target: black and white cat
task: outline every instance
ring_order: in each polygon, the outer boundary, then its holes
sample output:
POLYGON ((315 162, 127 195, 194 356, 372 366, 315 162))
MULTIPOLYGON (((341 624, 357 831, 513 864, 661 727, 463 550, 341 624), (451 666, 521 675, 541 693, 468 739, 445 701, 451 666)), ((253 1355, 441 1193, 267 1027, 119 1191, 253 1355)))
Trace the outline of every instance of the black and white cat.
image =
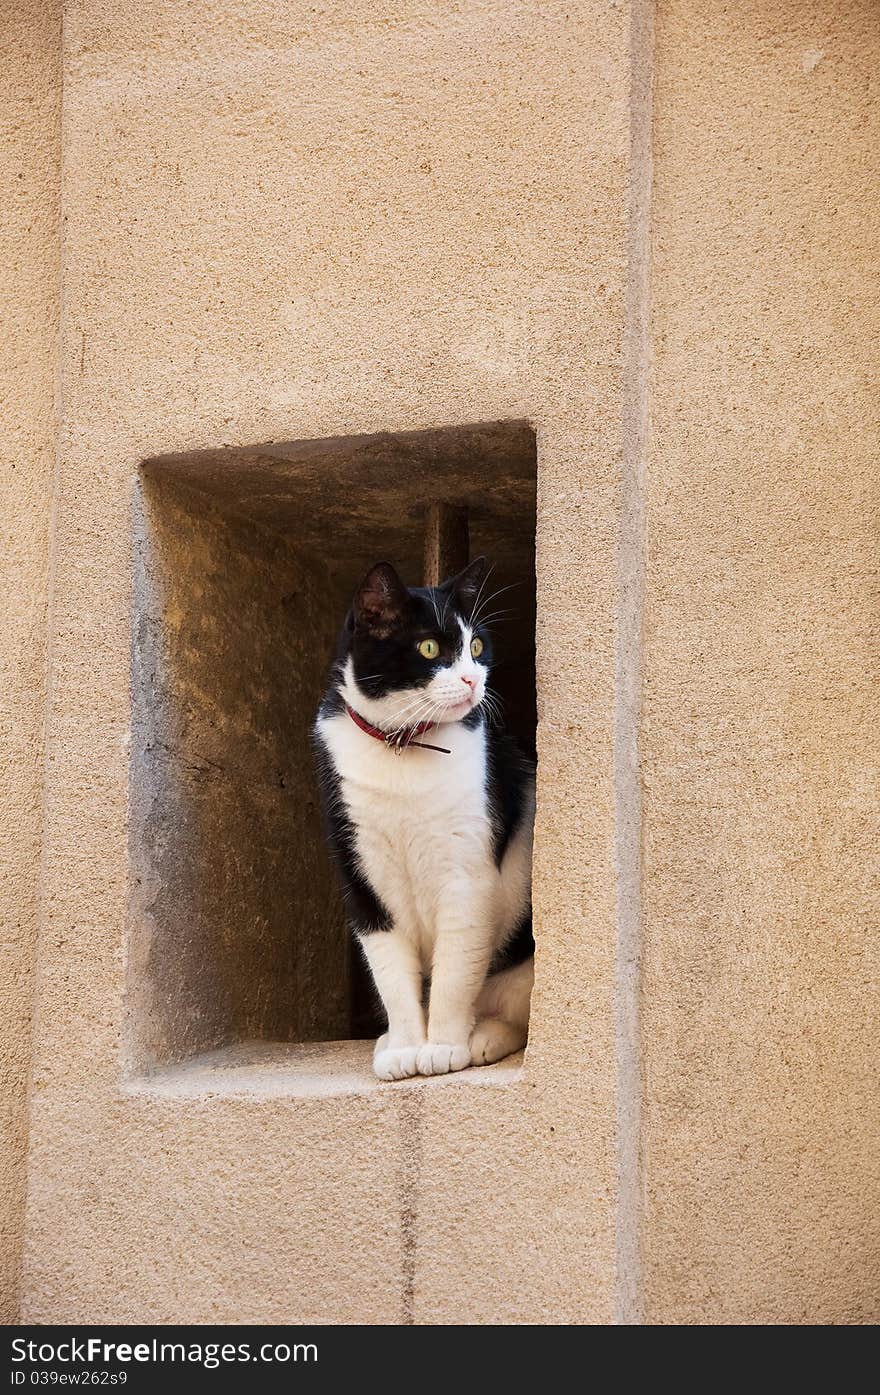
POLYGON ((387 1015, 388 1029, 374 1047, 374 1070, 381 1079, 438 1074, 498 1060, 525 1045, 534 970, 530 894, 535 772, 508 736, 488 720, 486 686, 491 660, 491 635, 479 617, 488 564, 481 557, 440 587, 407 589, 391 565, 378 562, 361 583, 345 622, 327 692, 319 709, 315 730, 327 833, 341 874, 350 926, 363 950, 387 1015), (426 980, 431 980, 426 1012, 424 1005, 426 980))

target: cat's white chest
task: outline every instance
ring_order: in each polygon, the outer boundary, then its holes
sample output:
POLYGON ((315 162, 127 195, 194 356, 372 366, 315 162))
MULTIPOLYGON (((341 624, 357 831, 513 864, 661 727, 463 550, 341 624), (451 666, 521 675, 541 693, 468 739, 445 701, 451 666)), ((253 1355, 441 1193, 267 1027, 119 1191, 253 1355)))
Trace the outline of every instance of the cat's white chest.
POLYGON ((399 754, 359 731, 345 714, 322 720, 321 730, 340 779, 341 795, 353 830, 355 850, 365 876, 399 927, 416 941, 424 960, 430 959, 442 898, 468 896, 475 881, 494 876, 492 841, 485 790, 486 761, 484 731, 449 725, 424 738, 450 748, 450 754, 413 748, 399 754))

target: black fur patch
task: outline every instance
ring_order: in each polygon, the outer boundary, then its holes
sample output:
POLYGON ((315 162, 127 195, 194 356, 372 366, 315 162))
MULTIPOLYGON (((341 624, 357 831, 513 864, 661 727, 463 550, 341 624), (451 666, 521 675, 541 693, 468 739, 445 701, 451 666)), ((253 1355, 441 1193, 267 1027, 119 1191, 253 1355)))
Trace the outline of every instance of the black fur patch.
POLYGON ((356 853, 354 828, 348 816, 341 793, 340 782, 327 749, 319 739, 316 743, 318 776, 321 790, 326 837, 340 876, 350 930, 359 935, 390 929, 391 915, 362 873, 356 853))
POLYGON ((495 953, 488 973, 493 974, 505 969, 514 967, 532 957, 535 951, 531 909, 525 915, 519 925, 503 947, 495 953))
POLYGON ((534 771, 534 766, 520 751, 510 736, 489 726, 486 739, 487 771, 487 796, 494 834, 494 853, 496 865, 500 866, 508 845, 522 818, 526 790, 534 771))

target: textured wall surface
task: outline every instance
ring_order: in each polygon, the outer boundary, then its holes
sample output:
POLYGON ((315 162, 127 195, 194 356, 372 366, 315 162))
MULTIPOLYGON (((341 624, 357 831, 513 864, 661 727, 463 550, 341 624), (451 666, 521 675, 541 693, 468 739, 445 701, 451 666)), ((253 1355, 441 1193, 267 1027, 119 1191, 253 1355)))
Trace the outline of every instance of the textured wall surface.
POLYGON ((40 854, 47 573, 51 483, 55 456, 56 345, 59 289, 60 5, 50 0, 2 0, 0 7, 0 445, 0 1321, 11 1321, 17 1311, 23 1210, 27 1090, 40 854))
POLYGON ((286 535, 228 513, 207 496, 154 477, 144 486, 142 528, 136 525, 138 566, 135 574, 131 812, 131 895, 128 968, 128 1056, 133 1065, 172 1061, 231 1041, 258 1038, 301 1041, 349 1035, 348 936, 323 844, 311 747, 311 726, 338 623, 324 567, 298 553, 286 535))
MULTIPOLYGON (((876 1321, 880 1241, 877 906, 878 277, 879 15, 869 0, 750 0, 738 5, 477 0, 455 7, 414 0, 318 8, 304 3, 75 0, 65 9, 60 447, 45 786, 44 899, 31 1098, 22 1311, 28 1320, 491 1322, 876 1321), (138 595, 134 500, 140 462, 159 455, 496 421, 530 422, 538 437, 539 812, 535 854, 537 983, 526 1059, 444 1080, 385 1087, 370 1078, 365 1045, 241 1046, 143 1078, 127 1071, 126 1019, 140 1010, 137 831, 139 816, 131 654, 138 595)), ((5 470, 16 525, 1 562, 9 585, 0 802, 12 920, 0 976, 3 1147, 4 1314, 15 1312, 30 968, 35 920, 47 492, 52 436, 58 94, 51 6, 4 9, 12 88, 1 168, 15 190, 3 226, 15 275, 3 281, 5 470)), ((226 542, 207 520, 179 568, 187 597, 226 542)))
POLYGON ((64 193, 68 244, 61 370, 64 398, 47 804, 47 915, 35 1067, 23 1313, 30 1319, 426 1320, 609 1320, 616 1310, 615 898, 612 741, 623 320, 629 147, 629 18, 625 6, 484 0, 453 8, 411 0, 331 9, 223 0, 207 9, 177 0, 82 2, 65 15, 64 193), (204 447, 525 418, 536 428, 541 479, 538 503, 540 750, 544 810, 538 831, 536 895, 541 956, 532 1040, 524 1075, 342 1094, 154 1091, 124 1086, 121 1067, 128 877, 132 489, 142 458, 204 447))
POLYGON ((749 3, 725 6, 663 0, 657 15, 654 124, 652 437, 648 471, 643 763, 645 787, 645 919, 643 1020, 646 1315, 654 1321, 876 1321, 880 1313, 880 1098, 875 1065, 880 1026, 877 679, 880 560, 878 182, 880 175, 880 11, 873 3, 749 3))

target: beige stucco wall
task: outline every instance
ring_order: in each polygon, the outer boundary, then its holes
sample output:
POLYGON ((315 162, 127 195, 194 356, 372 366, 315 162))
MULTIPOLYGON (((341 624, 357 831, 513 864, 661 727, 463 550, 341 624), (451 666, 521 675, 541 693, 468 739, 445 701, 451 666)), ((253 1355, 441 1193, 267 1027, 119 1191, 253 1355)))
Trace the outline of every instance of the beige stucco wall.
POLYGON ((880 14, 875 4, 760 0, 727 6, 668 0, 657 9, 654 103, 652 436, 648 470, 643 767, 645 798, 643 1018, 646 1315, 654 1321, 877 1321, 880 1266, 880 1100, 875 1069, 880 1025, 877 631, 880 549, 880 380, 880 209, 880 14))
POLYGON ((176 1319, 401 1321, 611 1320, 616 1302, 615 896, 612 737, 630 75, 627 9, 599 3, 356 4, 318 16, 310 5, 120 1, 112 7, 82 3, 65 16, 64 190, 67 244, 61 370, 64 397, 47 803, 46 917, 35 1059, 23 1311, 28 1320, 176 1319), (531 1054, 522 1078, 503 1073, 393 1091, 366 1084, 329 1096, 320 1082, 294 1096, 281 1078, 233 1096, 124 1085, 121 1076, 127 914, 132 490, 143 457, 198 447, 525 417, 536 426, 541 477, 539 517, 541 784, 549 792, 538 832, 537 904, 543 948, 531 1054))
MULTIPOLYGON (((417 0, 332 8, 224 0, 207 10, 178 0, 82 0, 65 11, 61 404, 45 796, 44 872, 21 1311, 27 1320, 573 1321, 876 1320, 880 1126, 870 1075, 877 1042, 875 681, 877 557, 877 18, 867 1, 720 5, 476 0, 455 8, 417 0), (372 1082, 357 1048, 330 1057, 262 1048, 145 1078, 126 1070, 126 982, 132 978, 131 647, 138 464, 161 453, 526 417, 537 430, 540 762, 536 881, 538 984, 526 1063, 393 1088, 372 1082)), ((28 997, 18 990, 33 942, 39 822, 42 627, 52 430, 58 84, 41 86, 46 109, 15 128, 37 178, 30 245, 12 216, 2 236, 40 250, 9 302, 15 358, 8 393, 31 468, 16 477, 12 638, 13 778, 2 806, 22 953, 0 987, 18 1007, 0 1029, 18 1100, 0 1177, 12 1206, 4 1313, 15 1312, 28 997)))
POLYGON ((51 0, 4 0, 0 7, 0 470, 0 1321, 11 1321, 17 1313, 25 1175, 26 1112, 40 852, 48 540, 55 434, 56 343, 59 293, 60 7, 51 0))

